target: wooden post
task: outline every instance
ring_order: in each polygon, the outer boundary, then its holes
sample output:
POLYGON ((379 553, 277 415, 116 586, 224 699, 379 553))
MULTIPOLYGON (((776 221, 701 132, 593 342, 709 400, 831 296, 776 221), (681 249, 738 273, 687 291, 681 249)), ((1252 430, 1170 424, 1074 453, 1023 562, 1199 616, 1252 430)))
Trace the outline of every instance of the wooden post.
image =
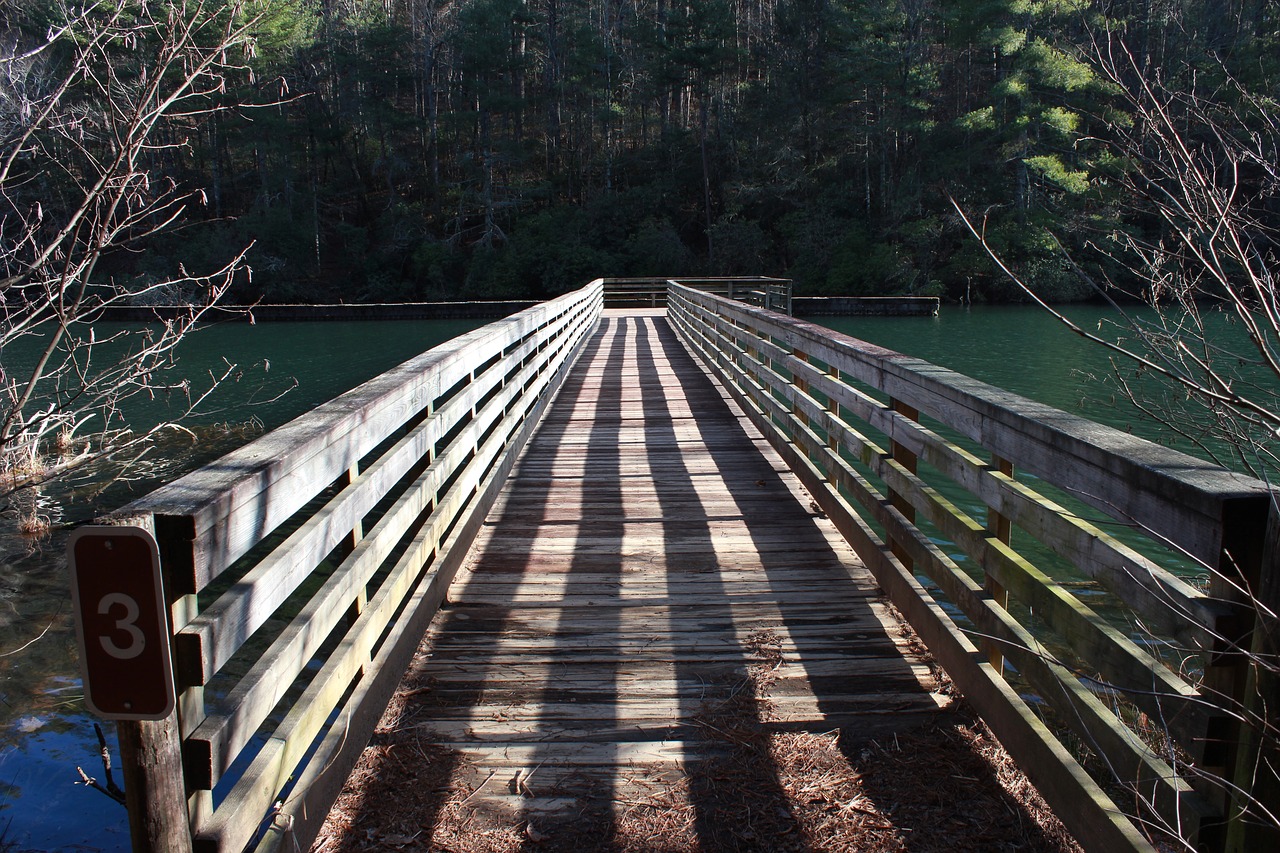
MULTIPOLYGON (((838 458, 840 445, 839 435, 835 429, 828 430, 827 443, 833 457, 838 458)), ((828 395, 827 408, 833 421, 838 421, 840 406, 834 395, 828 395)), ((833 464, 829 467, 827 480, 831 488, 838 494, 839 488, 837 473, 837 465, 833 464)), ((833 364, 828 364, 827 373, 835 383, 840 383, 840 370, 833 364)))
MULTIPOLYGON (((891 457, 908 471, 913 474, 917 472, 918 462, 916 454, 895 440, 891 440, 891 457)), ((916 516, 915 510, 905 498, 890 488, 888 495, 891 506, 898 510, 908 522, 914 523, 916 516)), ((890 398, 889 405, 891 410, 913 421, 919 421, 919 410, 901 401, 890 398)), ((892 552, 908 571, 912 570, 914 563, 900 543, 890 535, 890 546, 892 552)))
POLYGON ((1201 691, 1223 709, 1210 715, 1197 761, 1201 771, 1197 789, 1223 814, 1223 822, 1204 825, 1196 841, 1200 850, 1252 853, 1248 840, 1254 833, 1246 823, 1253 819, 1242 812, 1255 785, 1248 768, 1259 755, 1255 728, 1240 718, 1249 714, 1259 699, 1250 693, 1260 687, 1249 664, 1250 650, 1260 639, 1253 635, 1262 581, 1270 576, 1269 585, 1274 590, 1274 550, 1267 517, 1275 517, 1269 501, 1266 507, 1236 508, 1223 514, 1218 565, 1210 572, 1209 596, 1237 605, 1237 615, 1218 626, 1220 635, 1206 655, 1201 691))
POLYGON ((178 722, 176 712, 162 721, 118 721, 117 727, 121 756, 121 768, 128 812, 132 850, 136 853, 191 853, 191 838, 187 817, 178 722))
MULTIPOLYGON (((792 383, 800 393, 808 394, 809 390, 809 385, 808 381, 798 376, 797 372, 792 371, 792 383)), ((809 425, 809 419, 798 403, 793 405, 792 410, 796 418, 804 425, 809 425)), ((798 362, 807 362, 809 357, 806 353, 799 351, 793 351, 792 355, 798 362)))
POLYGON ((1280 631, 1280 539, 1280 512, 1273 501, 1268 520, 1263 551, 1256 580, 1250 587, 1254 595, 1255 618, 1242 702, 1247 722, 1241 725, 1231 781, 1243 799, 1231 807, 1225 849, 1231 853, 1280 849, 1280 758, 1280 631))
MULTIPOLYGON (((343 543, 343 551, 348 554, 352 553, 363 538, 364 534, 363 525, 363 518, 357 518, 354 523, 352 529, 343 543)), ((368 601, 367 587, 362 587, 348 610, 347 619, 349 624, 354 624, 366 606, 368 601)), ((359 476, 359 463, 350 466, 344 477, 346 486, 351 486, 359 476)))
MULTIPOLYGON (((987 518, 987 529, 989 534, 998 541, 1008 545, 1011 541, 1011 520, 989 506, 987 518)), ((1007 610, 1009 597, 1007 590, 987 572, 984 571, 985 581, 984 585, 992 600, 1002 608, 1007 610)), ((1004 658, 997 642, 989 640, 986 644, 990 663, 998 672, 1003 673, 1004 658)), ((998 456, 993 456, 992 464, 1000 473, 1012 478, 1013 474, 1013 463, 998 456)))
MULTIPOLYGON (((116 721, 121 757, 121 770, 128 814, 133 853, 190 853, 192 847, 182 760, 180 725, 177 707, 167 718, 156 721, 116 721)), ((165 583, 165 597, 171 621, 175 607, 181 610, 193 596, 173 596, 169 573, 162 563, 162 573, 165 583)), ((143 528, 155 536, 156 532, 153 516, 106 518, 105 523, 124 524, 143 528)), ((161 555, 166 550, 161 542, 161 555)))

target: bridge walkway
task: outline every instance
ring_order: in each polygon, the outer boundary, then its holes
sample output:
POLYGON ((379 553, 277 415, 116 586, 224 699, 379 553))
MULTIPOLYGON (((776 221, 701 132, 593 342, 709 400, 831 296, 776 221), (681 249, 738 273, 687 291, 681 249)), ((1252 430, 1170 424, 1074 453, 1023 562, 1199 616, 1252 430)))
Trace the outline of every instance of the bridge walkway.
POLYGON ((778 731, 833 732, 852 739, 887 737, 932 718, 944 703, 927 662, 913 650, 870 575, 762 436, 688 353, 659 311, 606 310, 604 319, 497 501, 383 724, 414 728, 436 765, 448 765, 451 789, 469 792, 464 805, 536 824, 547 813, 600 815, 681 797, 697 808, 715 784, 764 787, 778 784, 769 769, 734 767, 732 752, 743 740, 778 731))

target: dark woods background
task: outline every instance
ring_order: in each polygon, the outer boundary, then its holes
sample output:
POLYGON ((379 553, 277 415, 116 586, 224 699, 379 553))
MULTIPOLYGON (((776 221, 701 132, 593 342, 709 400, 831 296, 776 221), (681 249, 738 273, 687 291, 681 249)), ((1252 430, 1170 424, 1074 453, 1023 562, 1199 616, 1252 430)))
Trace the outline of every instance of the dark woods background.
MULTIPOLYGON (((165 278, 179 267, 215 269, 253 240, 251 273, 238 276, 233 300, 302 301, 439 300, 550 296, 600 276, 762 273, 794 277, 799 294, 915 294, 976 301, 1018 299, 956 216, 947 195, 987 223, 988 241, 1050 299, 1086 298, 1091 290, 1067 266, 1057 244, 1105 272, 1107 243, 1128 232, 1158 240, 1160 224, 1125 188, 1126 161, 1107 141, 1135 127, 1115 84, 1098 73, 1098 55, 1111 33, 1131 50, 1133 78, 1213 100, 1272 94, 1280 59, 1280 6, 1261 0, 1078 2, 1070 0, 402 0, 278 0, 243 4, 241 19, 260 14, 248 63, 219 97, 242 108, 196 116, 171 115, 158 132, 179 148, 160 150, 147 166, 155 180, 204 190, 203 207, 186 211, 188 224, 147 238, 144 251, 116 252, 102 260, 97 275, 165 278)), ((68 11, 58 2, 27 0, 0 6, 0 30, 10 49, 42 38, 68 11)), ((51 169, 11 191, 39 196, 49 209, 77 183, 76 174, 51 169)), ((140 43, 118 57, 124 65, 149 49, 140 43)))

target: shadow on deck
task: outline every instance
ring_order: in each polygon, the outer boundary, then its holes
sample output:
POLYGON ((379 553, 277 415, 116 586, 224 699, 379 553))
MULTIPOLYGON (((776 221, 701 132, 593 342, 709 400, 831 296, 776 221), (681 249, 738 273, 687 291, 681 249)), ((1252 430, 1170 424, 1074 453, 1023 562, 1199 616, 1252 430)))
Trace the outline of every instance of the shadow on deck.
POLYGON ((997 769, 981 755, 991 743, 947 697, 921 648, 879 595, 875 582, 771 448, 681 345, 660 312, 608 312, 493 509, 451 593, 321 835, 318 850, 698 850, 1063 849, 996 779, 997 769))

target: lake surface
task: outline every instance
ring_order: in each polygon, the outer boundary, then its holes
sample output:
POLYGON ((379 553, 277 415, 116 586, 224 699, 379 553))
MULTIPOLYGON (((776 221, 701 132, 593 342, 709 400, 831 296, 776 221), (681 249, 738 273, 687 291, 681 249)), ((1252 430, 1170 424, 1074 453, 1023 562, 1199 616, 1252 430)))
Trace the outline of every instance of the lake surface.
MULTIPOLYGON (((0 831, 16 850, 127 851, 128 839, 124 809, 97 792, 76 786, 78 764, 91 776, 102 777, 93 719, 84 712, 74 657, 74 630, 69 617, 61 533, 33 551, 18 537, 0 531, 0 831)), ((225 384, 211 399, 208 412, 186 423, 196 436, 175 432, 130 471, 134 481, 103 489, 90 471, 42 495, 42 509, 60 524, 81 523, 221 454, 422 351, 482 324, 478 321, 397 321, 258 324, 225 324, 202 329, 183 344, 181 367, 193 380, 223 368, 225 358, 238 365, 239 380, 225 384)), ((944 307, 938 317, 815 318, 817 322, 859 338, 940 364, 1052 405, 1191 451, 1187 443, 1113 395, 1108 355, 1035 307, 944 307)), ((1068 313, 1084 327, 1095 328, 1111 314, 1101 307, 1072 307, 1068 313)), ((137 408, 141 420, 164 418, 168 403, 158 401, 137 408)), ((6 370, 21 355, 5 352, 6 370)))
MULTIPOLYGON (((1198 404, 1188 401, 1184 392, 1128 360, 1073 332, 1050 314, 1032 306, 944 306, 938 318, 822 317, 812 321, 867 341, 918 357, 1097 422, 1101 422, 1202 458, 1216 456, 1227 467, 1244 470, 1230 447, 1216 440, 1206 431, 1207 412, 1198 404), (1117 375, 1151 412, 1170 414, 1184 432, 1145 413, 1129 401, 1117 375)), ((1225 312, 1205 311, 1202 317, 1207 335, 1214 340, 1214 367, 1242 393, 1273 411, 1280 411, 1280 387, 1275 376, 1256 364, 1257 356, 1239 328, 1225 312)), ((1072 305, 1060 310, 1079 327, 1106 339, 1137 347, 1134 334, 1114 309, 1091 305, 1072 305)), ((1159 322, 1154 311, 1138 308, 1130 313, 1135 320, 1153 326, 1159 322)), ((1175 329, 1180 318, 1171 314, 1162 322, 1175 329)), ((1267 464, 1250 455, 1250 464, 1267 464)))

